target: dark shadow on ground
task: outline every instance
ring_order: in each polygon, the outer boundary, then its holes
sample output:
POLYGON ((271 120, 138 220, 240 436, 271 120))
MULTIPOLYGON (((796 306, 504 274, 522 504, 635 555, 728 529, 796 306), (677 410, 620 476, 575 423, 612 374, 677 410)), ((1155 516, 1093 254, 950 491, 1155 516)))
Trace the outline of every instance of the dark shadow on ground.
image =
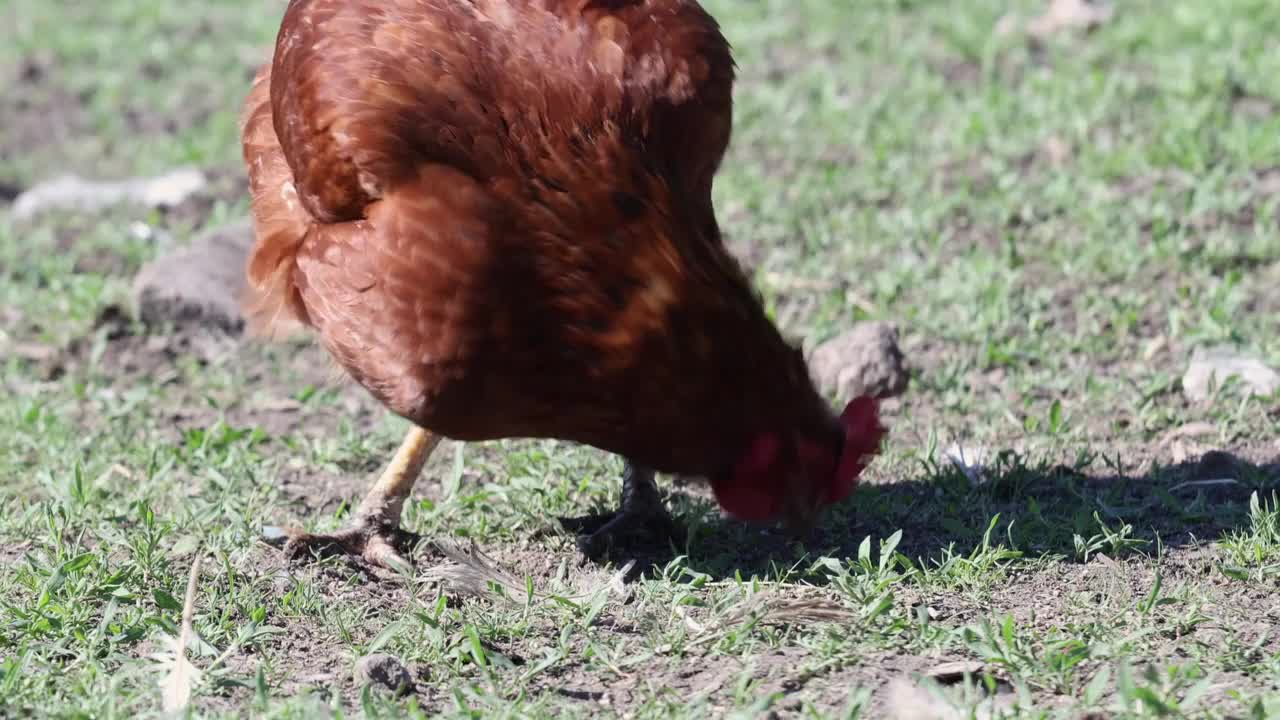
MULTIPOLYGON (((874 555, 880 540, 902 529, 899 551, 914 561, 933 562, 951 551, 965 556, 981 545, 990 528, 989 542, 1033 556, 1060 555, 1073 562, 1085 559, 1079 548, 1091 546, 1090 556, 1122 550, 1155 553, 1158 546, 1171 550, 1195 542, 1211 542, 1232 531, 1249 529, 1249 497, 1256 491, 1265 502, 1280 488, 1280 456, 1259 465, 1224 451, 1212 451, 1193 461, 1158 467, 1138 476, 1119 473, 1085 474, 1064 466, 1031 466, 1010 452, 998 457, 978 484, 954 467, 927 468, 918 478, 898 483, 865 486, 828 514, 824 523, 802 544, 779 530, 749 526, 723 519, 689 527, 689 540, 681 549, 626 549, 610 558, 615 562, 637 559, 635 574, 660 569, 678 555, 686 556, 684 566, 715 579, 779 575, 789 568, 801 569, 816 557, 856 557, 863 539, 871 535, 874 555), (1117 545, 1106 537, 1126 539, 1117 545)), ((677 491, 668 500, 679 519, 710 516, 705 500, 692 498, 677 491)))

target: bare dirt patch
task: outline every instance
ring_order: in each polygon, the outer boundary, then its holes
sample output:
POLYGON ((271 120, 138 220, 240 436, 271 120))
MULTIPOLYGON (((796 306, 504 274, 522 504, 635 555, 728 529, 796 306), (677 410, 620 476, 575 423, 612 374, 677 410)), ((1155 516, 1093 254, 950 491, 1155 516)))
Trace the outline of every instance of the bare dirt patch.
MULTIPOLYGON (((93 123, 85 109, 85 100, 59 84, 57 80, 58 68, 52 58, 28 57, 11 70, 5 82, 6 91, 0 97, 0 127, 5 129, 0 135, 0 164, 9 165, 31 152, 33 148, 57 147, 93 131, 93 123)), ((2 178, 7 188, 14 189, 20 187, 19 178, 2 178)))

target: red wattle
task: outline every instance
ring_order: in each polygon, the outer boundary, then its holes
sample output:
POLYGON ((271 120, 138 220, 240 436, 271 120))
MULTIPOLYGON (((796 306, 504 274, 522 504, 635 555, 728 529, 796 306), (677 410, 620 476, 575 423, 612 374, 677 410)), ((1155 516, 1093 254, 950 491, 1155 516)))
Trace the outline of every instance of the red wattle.
POLYGON ((775 492, 768 492, 749 487, 727 483, 713 485, 713 491, 716 499, 723 510, 736 519, 748 522, 768 522, 774 520, 781 511, 780 499, 775 492))
POLYGON ((781 510, 781 502, 769 471, 781 449, 780 439, 776 435, 768 434, 761 437, 752 447, 746 456, 738 462, 731 477, 712 483, 713 492, 721 508, 737 519, 752 522, 766 522, 773 519, 781 510))
POLYGON ((845 429, 845 443, 836 474, 828 495, 828 502, 837 502, 848 496, 856 486, 857 479, 872 457, 879 452, 886 429, 880 424, 878 414, 878 402, 874 397, 857 397, 847 405, 841 416, 841 422, 845 429))

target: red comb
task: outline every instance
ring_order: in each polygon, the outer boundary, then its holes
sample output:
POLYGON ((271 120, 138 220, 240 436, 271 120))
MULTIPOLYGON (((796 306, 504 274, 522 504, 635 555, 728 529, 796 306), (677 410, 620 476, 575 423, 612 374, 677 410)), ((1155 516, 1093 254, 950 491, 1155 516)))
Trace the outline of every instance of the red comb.
POLYGON ((834 503, 848 496, 856 486, 856 480, 874 455, 878 454, 886 429, 880 424, 878 414, 878 401, 872 397, 862 396, 850 401, 840 417, 845 430, 845 440, 843 450, 828 497, 828 502, 834 503))

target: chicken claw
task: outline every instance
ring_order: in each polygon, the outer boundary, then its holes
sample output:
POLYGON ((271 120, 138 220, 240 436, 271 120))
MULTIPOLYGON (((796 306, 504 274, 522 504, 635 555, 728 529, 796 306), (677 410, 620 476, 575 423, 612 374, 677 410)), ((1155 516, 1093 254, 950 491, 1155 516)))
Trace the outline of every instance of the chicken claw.
POLYGON ((361 517, 348 527, 332 534, 311 534, 292 530, 284 547, 285 557, 291 561, 304 562, 314 558, 345 556, 361 558, 371 565, 404 572, 411 572, 413 567, 403 554, 409 552, 418 540, 418 536, 384 522, 361 517))
POLYGON ((315 557, 345 555, 361 558, 372 565, 411 573, 413 565, 402 554, 411 550, 419 537, 399 527, 403 506, 427 460, 439 441, 439 437, 416 425, 409 431, 390 463, 362 501, 350 526, 333 534, 310 534, 291 529, 284 550, 286 557, 293 561, 305 561, 315 557))
POLYGON ((654 480, 654 471, 628 463, 623 478, 622 499, 620 509, 614 513, 605 515, 562 519, 561 523, 565 528, 578 534, 577 543, 580 552, 588 559, 599 559, 608 555, 616 548, 650 545, 665 545, 680 536, 676 524, 665 508, 654 480))

